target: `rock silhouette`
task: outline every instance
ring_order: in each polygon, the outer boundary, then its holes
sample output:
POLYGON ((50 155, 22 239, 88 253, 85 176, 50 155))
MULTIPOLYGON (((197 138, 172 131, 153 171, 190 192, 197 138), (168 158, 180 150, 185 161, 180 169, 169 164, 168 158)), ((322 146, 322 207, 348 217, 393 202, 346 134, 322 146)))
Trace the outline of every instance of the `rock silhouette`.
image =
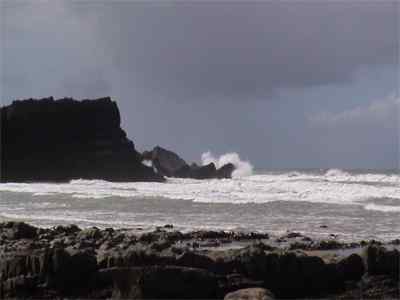
POLYGON ((70 98, 61 99, 56 101, 51 97, 38 100, 31 99, 20 101, 15 101, 10 105, 1 108, 1 182, 11 181, 15 182, 28 181, 64 181, 81 178, 86 179, 102 179, 112 181, 162 181, 163 177, 141 163, 141 156, 135 149, 133 142, 128 139, 125 132, 120 126, 120 114, 116 103, 108 97, 92 100, 77 101, 70 98))

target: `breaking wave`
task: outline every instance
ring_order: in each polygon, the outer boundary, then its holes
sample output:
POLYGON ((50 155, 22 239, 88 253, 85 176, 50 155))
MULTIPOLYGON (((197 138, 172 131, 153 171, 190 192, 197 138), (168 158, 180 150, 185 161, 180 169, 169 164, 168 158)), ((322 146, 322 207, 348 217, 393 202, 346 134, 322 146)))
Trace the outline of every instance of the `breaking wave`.
POLYGON ((218 157, 215 156, 209 151, 202 154, 201 157, 202 165, 206 165, 210 163, 214 163, 217 168, 219 168, 228 163, 232 163, 235 167, 235 169, 231 176, 234 178, 238 178, 251 175, 253 172, 253 165, 249 161, 245 161, 241 160, 238 154, 234 152, 224 154, 218 157))
POLYGON ((214 162, 219 167, 229 162, 235 164, 238 168, 232 179, 218 179, 202 180, 175 178, 168 178, 166 183, 148 182, 109 182, 101 180, 73 180, 69 183, 0 183, 0 192, 29 193, 36 197, 42 197, 60 195, 66 195, 76 199, 103 199, 111 197, 118 197, 127 199, 162 198, 208 203, 230 203, 234 204, 253 203, 264 203, 282 201, 335 204, 336 205, 356 205, 361 206, 368 210, 391 212, 399 212, 400 202, 400 190, 399 186, 400 178, 399 174, 371 173, 351 173, 340 170, 331 170, 319 172, 270 172, 251 174, 253 168, 249 162, 242 161, 238 155, 234 153, 225 154, 219 157, 215 157, 209 152, 202 154, 203 164, 214 162))

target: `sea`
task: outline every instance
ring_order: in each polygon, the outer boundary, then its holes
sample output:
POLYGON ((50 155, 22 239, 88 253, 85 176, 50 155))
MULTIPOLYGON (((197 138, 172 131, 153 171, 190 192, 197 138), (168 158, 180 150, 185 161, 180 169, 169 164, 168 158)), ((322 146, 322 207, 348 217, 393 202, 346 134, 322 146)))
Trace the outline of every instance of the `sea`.
POLYGON ((400 238, 400 174, 396 171, 323 169, 305 170, 252 170, 244 163, 245 172, 239 172, 231 179, 214 179, 204 180, 168 178, 165 183, 145 182, 109 182, 101 180, 74 180, 64 183, 0 183, 0 221, 21 220, 38 226, 49 227, 59 225, 76 224, 82 227, 117 228, 130 228, 138 230, 152 230, 158 226, 173 224, 175 229, 185 231, 204 229, 212 230, 258 231, 278 235, 291 231, 300 232, 314 238, 334 237, 344 241, 357 241, 371 239, 386 241, 400 238))

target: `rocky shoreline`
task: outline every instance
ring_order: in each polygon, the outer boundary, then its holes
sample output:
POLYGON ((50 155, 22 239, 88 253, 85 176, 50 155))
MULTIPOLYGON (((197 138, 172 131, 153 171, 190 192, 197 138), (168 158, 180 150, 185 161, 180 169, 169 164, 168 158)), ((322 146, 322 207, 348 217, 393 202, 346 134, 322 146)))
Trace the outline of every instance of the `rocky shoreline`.
POLYGON ((293 231, 275 239, 266 233, 213 231, 194 231, 186 233, 176 231, 172 225, 167 225, 150 232, 133 231, 129 229, 95 228, 81 229, 75 225, 38 228, 22 222, 0 222, 0 298, 95 298, 168 299, 231 299, 316 298, 345 299, 374 298, 399 298, 399 240, 384 244, 374 241, 365 241, 354 243, 342 243, 335 240, 316 241, 293 231))

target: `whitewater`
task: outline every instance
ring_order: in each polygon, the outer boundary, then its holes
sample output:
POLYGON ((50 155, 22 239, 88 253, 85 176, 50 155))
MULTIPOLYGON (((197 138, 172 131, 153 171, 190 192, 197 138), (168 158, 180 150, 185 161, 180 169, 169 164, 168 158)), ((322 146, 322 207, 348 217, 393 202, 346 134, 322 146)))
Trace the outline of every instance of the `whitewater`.
POLYGON ((312 235, 338 234, 344 239, 361 239, 365 238, 388 239, 400 237, 400 184, 399 173, 387 171, 346 171, 338 169, 322 170, 262 171, 253 171, 250 163, 241 160, 233 154, 215 159, 210 152, 202 155, 203 163, 215 162, 217 166, 228 161, 234 162, 238 168, 232 179, 219 179, 203 180, 168 178, 165 183, 143 182, 133 182, 117 183, 98 180, 73 180, 68 183, 0 183, 0 220, 18 219, 30 222, 36 225, 47 226, 73 223, 83 226, 114 227, 135 227, 148 228, 171 223, 181 230, 204 228, 232 230, 253 230, 273 232, 296 230, 312 235))

